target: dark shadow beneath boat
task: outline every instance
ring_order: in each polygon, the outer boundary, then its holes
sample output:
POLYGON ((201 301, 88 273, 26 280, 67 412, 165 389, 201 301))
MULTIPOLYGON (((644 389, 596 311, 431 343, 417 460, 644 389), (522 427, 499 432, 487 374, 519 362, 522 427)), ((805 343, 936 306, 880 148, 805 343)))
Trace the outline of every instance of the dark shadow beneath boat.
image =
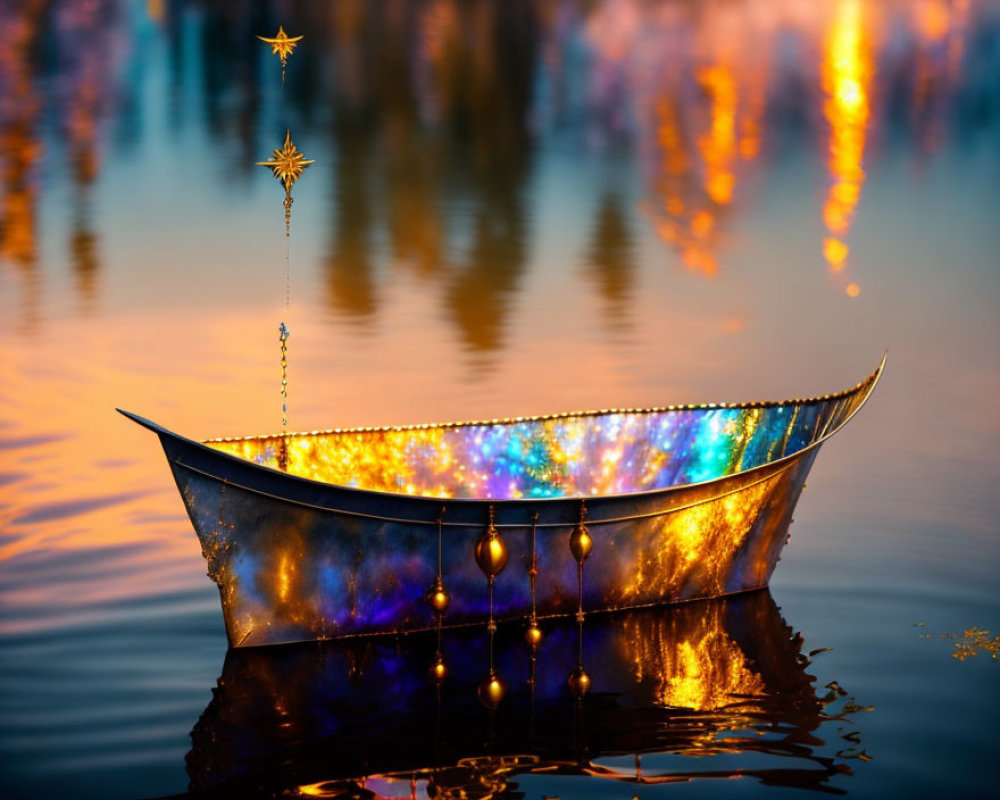
POLYGON ((375 797, 398 793, 401 780, 416 797, 507 797, 515 779, 535 775, 544 785, 566 775, 591 776, 592 780, 654 784, 713 777, 746 777, 761 783, 844 793, 831 779, 852 774, 846 760, 860 754, 860 735, 848 716, 858 709, 838 686, 817 691, 798 637, 788 627, 767 591, 732 598, 589 617, 579 626, 571 620, 548 625, 534 659, 520 623, 501 624, 493 644, 494 671, 507 687, 503 699, 492 709, 480 702, 478 688, 491 669, 490 635, 481 628, 431 633, 229 651, 213 698, 192 732, 193 747, 187 758, 191 795, 375 797), (590 679, 589 691, 578 697, 566 680, 581 665, 590 679), (440 649, 448 674, 438 686, 431 669, 440 649), (830 722, 824 737, 841 743, 826 745, 817 732, 830 722), (689 761, 676 756, 723 756, 689 761), (711 761, 723 761, 724 768, 711 770, 711 761))

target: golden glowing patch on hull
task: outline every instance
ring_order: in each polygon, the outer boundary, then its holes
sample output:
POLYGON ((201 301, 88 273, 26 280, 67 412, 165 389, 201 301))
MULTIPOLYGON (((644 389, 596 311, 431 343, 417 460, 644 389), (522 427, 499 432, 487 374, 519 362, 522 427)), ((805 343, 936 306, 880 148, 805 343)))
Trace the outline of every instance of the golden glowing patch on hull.
MULTIPOLYGON (((734 562, 746 544, 752 527, 782 480, 784 472, 773 477, 727 496, 676 511, 657 519, 653 533, 633 556, 633 570, 624 583, 615 604, 631 605, 649 596, 653 587, 662 587, 672 593, 661 600, 682 599, 694 585, 708 596, 726 593, 734 562)), ((770 567, 763 550, 759 561, 748 571, 755 576, 748 585, 765 585, 770 567)))

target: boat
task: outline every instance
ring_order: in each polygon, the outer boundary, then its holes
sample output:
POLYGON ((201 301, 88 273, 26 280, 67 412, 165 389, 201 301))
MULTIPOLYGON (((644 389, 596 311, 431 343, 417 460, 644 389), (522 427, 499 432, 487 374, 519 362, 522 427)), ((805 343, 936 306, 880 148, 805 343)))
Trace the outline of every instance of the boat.
POLYGON ((495 620, 523 618, 529 639, 539 642, 546 618, 642 607, 730 595, 766 587, 788 535, 792 512, 819 448, 857 413, 872 393, 885 367, 885 356, 876 370, 857 386, 834 394, 786 401, 615 409, 472 422, 344 429, 192 441, 130 412, 118 411, 158 435, 220 595, 229 646, 244 647, 475 624, 495 625, 495 620))
MULTIPOLYGON (((578 658, 580 629, 571 618, 552 621, 536 658, 531 658, 516 623, 499 626, 495 646, 498 671, 508 677, 511 689, 502 709, 493 712, 478 703, 476 687, 489 657, 489 641, 480 628, 447 630, 441 642, 431 633, 409 635, 404 649, 393 636, 354 637, 323 643, 229 650, 209 703, 193 728, 186 762, 192 796, 205 797, 511 797, 531 778, 568 784, 586 776, 593 796, 628 796, 642 785, 740 778, 773 786, 843 793, 853 760, 864 758, 862 705, 842 687, 823 689, 810 673, 802 636, 793 632, 766 589, 734 597, 627 611, 588 619, 583 632, 583 660, 593 679, 593 690, 582 699, 567 691, 565 677, 578 658), (428 681, 427 665, 440 647, 452 668, 445 686, 428 681)), ((534 784, 527 796, 555 795, 561 784, 534 784)))

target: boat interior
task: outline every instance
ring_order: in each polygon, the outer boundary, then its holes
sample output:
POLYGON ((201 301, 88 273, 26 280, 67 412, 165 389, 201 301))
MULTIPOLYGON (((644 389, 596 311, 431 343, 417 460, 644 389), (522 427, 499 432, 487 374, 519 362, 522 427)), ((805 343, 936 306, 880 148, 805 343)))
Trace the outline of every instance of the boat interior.
POLYGON ((881 367, 854 389, 823 397, 775 403, 750 403, 580 412, 539 417, 460 423, 321 431, 210 440, 207 445, 263 466, 325 483, 377 491, 443 498, 500 499, 577 497, 643 492, 716 480, 790 456, 824 439, 842 426, 865 402, 881 372, 881 367))

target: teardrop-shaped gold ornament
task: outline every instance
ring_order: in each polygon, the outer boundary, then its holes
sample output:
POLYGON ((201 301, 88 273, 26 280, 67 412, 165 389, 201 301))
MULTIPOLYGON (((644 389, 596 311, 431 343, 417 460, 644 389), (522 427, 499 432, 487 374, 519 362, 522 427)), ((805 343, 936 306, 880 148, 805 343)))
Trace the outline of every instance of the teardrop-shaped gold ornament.
POLYGON ((591 679, 584 669, 582 665, 578 665, 569 676, 567 680, 567 684, 575 696, 581 697, 588 692, 591 684, 591 679))
POLYGON ((436 686, 440 686, 447 676, 448 670, 442 655, 438 654, 429 671, 431 680, 436 686))
POLYGON ((569 542, 569 547, 572 554, 578 564, 582 564, 589 556, 593 548, 593 541, 586 526, 582 520, 581 520, 570 535, 569 542))
POLYGON ((487 578, 493 579, 505 568, 508 558, 508 553, 505 543, 494 525, 493 516, 493 509, 491 505, 489 525, 476 544, 474 553, 477 564, 487 578))
POLYGON ((500 677, 492 669, 479 685, 477 694, 480 700, 486 707, 492 710, 497 708, 504 696, 506 691, 506 686, 500 677))
POLYGON ((436 613, 441 614, 446 610, 450 602, 450 595, 446 590, 441 579, 437 578, 431 587, 427 594, 427 599, 430 606, 436 613))
POLYGON ((532 649, 536 648, 540 643, 543 637, 542 631, 537 624, 533 623, 525 630, 525 640, 532 649))

